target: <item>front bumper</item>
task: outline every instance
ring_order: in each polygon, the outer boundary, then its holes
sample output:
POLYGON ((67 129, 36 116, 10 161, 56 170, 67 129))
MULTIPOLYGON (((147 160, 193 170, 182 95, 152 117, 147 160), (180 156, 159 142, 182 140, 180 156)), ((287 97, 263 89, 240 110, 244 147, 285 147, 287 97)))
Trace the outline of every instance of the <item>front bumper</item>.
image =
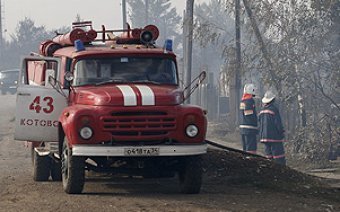
POLYGON ((130 148, 141 149, 150 149, 159 148, 159 151, 157 155, 149 155, 152 156, 182 156, 199 155, 207 153, 207 144, 181 145, 159 145, 137 146, 109 146, 87 145, 73 145, 72 150, 72 156, 110 156, 133 157, 142 157, 146 155, 134 155, 134 156, 126 154, 126 149, 132 149, 130 148))

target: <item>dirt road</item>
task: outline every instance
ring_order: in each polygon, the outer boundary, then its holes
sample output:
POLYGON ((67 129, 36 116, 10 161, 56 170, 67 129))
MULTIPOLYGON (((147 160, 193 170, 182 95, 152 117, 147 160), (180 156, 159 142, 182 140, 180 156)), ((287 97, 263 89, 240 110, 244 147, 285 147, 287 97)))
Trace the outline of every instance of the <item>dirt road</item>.
POLYGON ((154 180, 148 179, 121 179, 101 180, 87 179, 85 186, 84 193, 80 195, 69 195, 63 192, 61 182, 33 182, 32 177, 32 169, 29 151, 22 142, 13 140, 15 96, 0 96, 0 113, 1 117, 0 126, 0 211, 114 211, 340 211, 340 190, 321 185, 316 181, 311 180, 303 175, 289 169, 273 166, 267 161, 261 161, 235 156, 235 159, 230 159, 231 155, 221 152, 211 151, 205 158, 205 174, 201 193, 197 195, 188 195, 178 194, 177 179, 154 180))

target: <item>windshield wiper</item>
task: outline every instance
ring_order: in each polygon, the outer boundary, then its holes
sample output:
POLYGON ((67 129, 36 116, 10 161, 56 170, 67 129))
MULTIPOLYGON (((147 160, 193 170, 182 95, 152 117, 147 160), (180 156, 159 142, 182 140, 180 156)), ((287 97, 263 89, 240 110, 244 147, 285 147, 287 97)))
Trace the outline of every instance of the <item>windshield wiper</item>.
POLYGON ((145 80, 136 80, 132 82, 135 83, 149 83, 153 84, 160 85, 161 83, 155 81, 145 80))
POLYGON ((111 83, 126 83, 127 81, 123 79, 110 79, 108 80, 96 83, 95 85, 97 86, 111 83))

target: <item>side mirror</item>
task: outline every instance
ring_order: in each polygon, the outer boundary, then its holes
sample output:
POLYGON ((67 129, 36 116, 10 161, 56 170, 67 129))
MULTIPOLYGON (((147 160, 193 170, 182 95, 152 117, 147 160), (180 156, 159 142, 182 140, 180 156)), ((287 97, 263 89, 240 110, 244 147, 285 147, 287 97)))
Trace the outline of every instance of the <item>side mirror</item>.
POLYGON ((65 97, 67 97, 63 91, 61 87, 61 83, 56 78, 56 70, 52 69, 46 69, 45 76, 45 87, 49 88, 53 88, 54 89, 59 93, 65 97))
POLYGON ((184 101, 191 96, 191 95, 205 79, 206 77, 206 73, 207 72, 203 71, 195 78, 194 78, 188 86, 184 88, 184 92, 185 96, 184 97, 184 101))
POLYGON ((198 75, 199 81, 200 83, 206 79, 206 71, 202 71, 199 76, 198 75))
POLYGON ((45 76, 45 87, 51 88, 55 86, 56 84, 55 74, 55 70, 53 69, 46 69, 45 76))

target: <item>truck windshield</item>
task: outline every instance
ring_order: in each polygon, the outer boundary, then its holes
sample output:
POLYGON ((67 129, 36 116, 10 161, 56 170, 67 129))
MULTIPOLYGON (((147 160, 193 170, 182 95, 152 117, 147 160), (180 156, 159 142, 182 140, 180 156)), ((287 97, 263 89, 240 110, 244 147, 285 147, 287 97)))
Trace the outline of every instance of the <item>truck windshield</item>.
POLYGON ((130 83, 128 82, 136 83, 140 82, 147 83, 165 84, 178 85, 177 72, 175 63, 173 60, 165 58, 155 58, 133 57, 114 57, 116 58, 82 59, 76 62, 75 67, 73 85, 76 86, 95 84, 99 85, 107 82, 130 83))

